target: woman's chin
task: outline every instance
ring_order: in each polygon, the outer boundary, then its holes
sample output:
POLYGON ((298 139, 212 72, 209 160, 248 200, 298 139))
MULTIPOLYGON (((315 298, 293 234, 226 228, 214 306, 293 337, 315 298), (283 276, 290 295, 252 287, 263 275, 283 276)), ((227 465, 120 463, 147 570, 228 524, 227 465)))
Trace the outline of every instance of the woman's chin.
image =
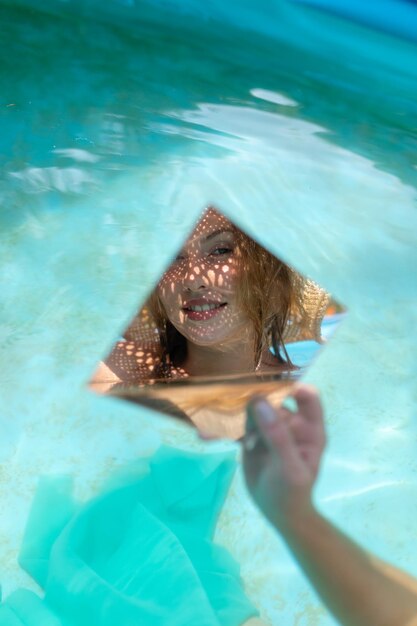
POLYGON ((225 342, 224 338, 210 337, 197 337, 199 338, 189 337, 188 341, 199 347, 204 347, 216 349, 216 348, 220 350, 224 348, 225 342))
POLYGON ((201 334, 197 336, 191 334, 186 336, 188 342, 200 347, 211 348, 220 352, 224 352, 240 343, 244 340, 244 334, 240 331, 239 333, 227 334, 218 333, 217 335, 211 334, 203 335, 201 334))

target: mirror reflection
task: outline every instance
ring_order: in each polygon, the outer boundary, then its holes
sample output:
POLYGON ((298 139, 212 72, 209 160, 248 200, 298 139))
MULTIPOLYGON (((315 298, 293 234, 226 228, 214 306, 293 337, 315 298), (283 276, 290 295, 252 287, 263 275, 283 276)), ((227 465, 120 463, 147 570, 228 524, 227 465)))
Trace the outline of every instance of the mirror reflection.
POLYGON ((244 407, 250 397, 259 392, 268 395, 272 403, 279 404, 307 366, 324 340, 322 334, 323 320, 326 316, 326 333, 330 335, 345 311, 326 291, 272 254, 246 234, 216 208, 208 207, 140 310, 110 353, 99 366, 90 383, 95 392, 112 394, 156 409, 194 424, 204 436, 239 439, 244 433, 244 407))

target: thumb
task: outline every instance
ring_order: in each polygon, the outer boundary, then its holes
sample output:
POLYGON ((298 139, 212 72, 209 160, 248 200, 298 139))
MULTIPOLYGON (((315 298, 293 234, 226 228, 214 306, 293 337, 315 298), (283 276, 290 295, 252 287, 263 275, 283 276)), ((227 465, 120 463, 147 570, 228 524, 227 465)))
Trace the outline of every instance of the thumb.
POLYGON ((274 409, 266 399, 262 398, 256 398, 250 406, 250 411, 263 440, 264 444, 279 465, 284 476, 292 482, 297 482, 297 479, 304 477, 305 471, 304 464, 297 447, 288 424, 288 419, 292 413, 283 408, 274 409))

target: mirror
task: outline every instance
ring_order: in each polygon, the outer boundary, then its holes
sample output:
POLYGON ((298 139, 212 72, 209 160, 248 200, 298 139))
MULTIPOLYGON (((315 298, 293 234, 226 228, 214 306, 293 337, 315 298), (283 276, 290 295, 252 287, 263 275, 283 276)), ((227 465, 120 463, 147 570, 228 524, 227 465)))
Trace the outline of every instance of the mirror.
POLYGON ((100 364, 90 383, 91 388, 99 393, 107 393, 166 413, 196 426, 203 435, 209 438, 221 437, 239 439, 244 435, 245 407, 250 397, 257 393, 265 394, 273 404, 280 404, 342 319, 346 311, 326 291, 275 256, 241 230, 216 208, 208 206, 152 292, 112 350, 100 364))

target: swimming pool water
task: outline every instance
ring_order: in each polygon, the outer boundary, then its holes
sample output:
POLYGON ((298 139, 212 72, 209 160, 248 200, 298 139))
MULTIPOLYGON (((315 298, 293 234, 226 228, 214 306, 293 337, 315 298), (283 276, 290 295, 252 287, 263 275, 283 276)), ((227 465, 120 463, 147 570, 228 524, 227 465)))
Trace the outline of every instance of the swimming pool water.
MULTIPOLYGON (((0 152, 2 160, 0 225, 2 278, 1 336, 0 541, 1 583, 4 599, 17 587, 40 590, 16 562, 39 477, 71 475, 77 498, 89 500, 116 469, 155 452, 161 443, 192 451, 238 450, 232 443, 203 444, 183 426, 111 399, 92 396, 85 385, 98 360, 106 353, 207 203, 216 205, 264 245, 324 286, 349 308, 349 315, 308 373, 308 381, 319 385, 326 408, 329 443, 316 498, 322 510, 364 545, 417 575, 414 519, 417 515, 415 398, 416 338, 416 92, 417 52, 412 43, 286 2, 256 4, 248 1, 238 10, 215 3, 199 10, 194 3, 143 3, 47 2, 42 11, 29 2, 0 3, 2 41, 0 69, 0 152)), ((249 503, 238 471, 219 519, 215 538, 239 562, 247 594, 267 623, 302 626, 333 624, 282 545, 249 503)))

